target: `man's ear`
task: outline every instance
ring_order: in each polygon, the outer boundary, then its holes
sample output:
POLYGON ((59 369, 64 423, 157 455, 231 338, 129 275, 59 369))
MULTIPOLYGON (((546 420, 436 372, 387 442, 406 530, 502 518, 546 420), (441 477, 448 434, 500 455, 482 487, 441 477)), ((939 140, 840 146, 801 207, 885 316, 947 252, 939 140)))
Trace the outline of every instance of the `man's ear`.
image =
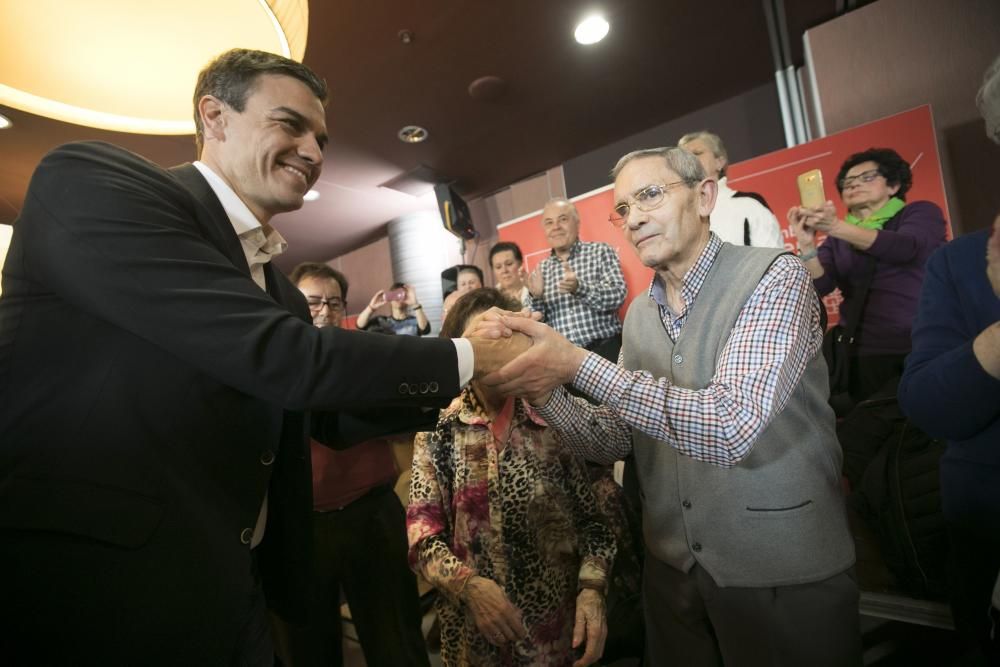
POLYGON ((221 141, 225 139, 226 116, 227 105, 222 101, 211 95, 205 95, 199 99, 197 106, 198 112, 202 122, 203 132, 205 140, 212 140, 221 141))
POLYGON ((712 178, 706 178, 699 183, 696 187, 698 210, 699 217, 708 218, 714 207, 717 198, 718 190, 718 182, 712 178))

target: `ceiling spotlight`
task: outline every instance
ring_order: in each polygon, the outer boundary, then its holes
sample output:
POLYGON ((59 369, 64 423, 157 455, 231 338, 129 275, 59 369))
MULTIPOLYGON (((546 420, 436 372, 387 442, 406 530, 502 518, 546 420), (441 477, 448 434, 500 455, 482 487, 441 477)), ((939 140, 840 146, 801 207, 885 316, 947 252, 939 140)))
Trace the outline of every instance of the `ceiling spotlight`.
POLYGON ((320 198, 320 194, 317 190, 311 189, 303 196, 304 201, 309 202, 314 201, 320 198))
POLYGON ((11 127, 13 123, 10 119, 0 113, 0 129, 6 129, 11 127))
POLYGON ((408 125, 399 130, 397 137, 404 143, 420 143, 425 141, 429 138, 429 133, 425 128, 414 125, 408 125))
POLYGON ((602 40, 609 32, 609 23, 602 17, 598 15, 593 15, 586 18, 578 24, 575 30, 574 36, 577 42, 584 45, 588 45, 596 43, 602 40))

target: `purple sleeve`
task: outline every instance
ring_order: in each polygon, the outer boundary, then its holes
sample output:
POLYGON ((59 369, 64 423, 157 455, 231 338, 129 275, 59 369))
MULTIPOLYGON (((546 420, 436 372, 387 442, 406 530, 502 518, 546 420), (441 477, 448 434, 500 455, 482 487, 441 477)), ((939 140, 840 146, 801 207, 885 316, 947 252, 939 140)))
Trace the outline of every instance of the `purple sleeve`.
POLYGON ((840 277, 834 259, 834 249, 838 243, 844 243, 836 239, 828 236, 817 249, 817 257, 824 269, 824 274, 818 278, 813 280, 813 284, 817 292, 820 296, 825 296, 838 287, 838 281, 840 277))
POLYGON ((945 241, 946 223, 941 210, 937 205, 927 201, 918 201, 908 205, 899 213, 900 219, 899 224, 892 230, 886 229, 880 230, 874 242, 867 252, 881 261, 893 264, 908 264, 926 256, 945 241))

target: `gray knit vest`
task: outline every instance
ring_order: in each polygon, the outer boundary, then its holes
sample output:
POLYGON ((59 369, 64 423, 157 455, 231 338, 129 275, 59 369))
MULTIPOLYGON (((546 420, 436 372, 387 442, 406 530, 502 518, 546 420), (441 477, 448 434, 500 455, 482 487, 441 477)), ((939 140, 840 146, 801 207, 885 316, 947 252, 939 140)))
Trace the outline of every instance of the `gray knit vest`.
MULTIPOLYGON (((745 459, 731 469, 705 463, 677 453, 673 447, 633 429, 633 441, 643 507, 643 528, 648 550, 657 558, 684 572, 698 562, 719 586, 765 587, 818 581, 843 571, 854 563, 854 545, 847 526, 844 502, 839 485, 842 453, 834 431, 834 414, 827 404, 828 384, 826 363, 818 349, 782 411, 772 417, 745 459)), ((629 309, 623 331, 624 366, 630 370, 643 369, 680 387, 703 390, 711 381, 718 361, 743 306, 781 250, 739 247, 724 243, 707 276, 675 344, 666 333, 656 304, 644 295, 634 300, 629 309)))

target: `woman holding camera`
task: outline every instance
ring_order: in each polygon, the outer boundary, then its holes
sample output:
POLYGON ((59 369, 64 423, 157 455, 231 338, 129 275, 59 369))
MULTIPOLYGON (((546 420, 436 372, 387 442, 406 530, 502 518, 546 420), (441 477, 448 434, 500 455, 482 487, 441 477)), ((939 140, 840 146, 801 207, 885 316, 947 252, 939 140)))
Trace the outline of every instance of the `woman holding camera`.
POLYGON ((837 217, 833 201, 816 208, 793 207, 786 215, 798 242, 801 259, 810 273, 818 293, 823 297, 839 287, 844 299, 840 311, 843 326, 856 325, 855 341, 849 361, 849 394, 854 403, 865 399, 902 373, 903 361, 911 347, 911 329, 916 312, 926 261, 932 251, 945 242, 947 225, 940 208, 927 200, 905 204, 905 197, 912 184, 910 165, 893 149, 871 148, 850 156, 839 169, 836 185, 849 214, 842 219, 837 217), (862 311, 856 323, 846 322, 853 309, 862 311), (816 232, 826 233, 826 240, 817 247, 816 232))
POLYGON ((380 290, 374 294, 368 305, 357 317, 356 323, 357 329, 400 335, 422 336, 430 333, 430 324, 421 304, 417 300, 414 287, 398 282, 392 285, 388 291, 380 290), (374 311, 386 304, 390 304, 391 316, 374 315, 374 311))

